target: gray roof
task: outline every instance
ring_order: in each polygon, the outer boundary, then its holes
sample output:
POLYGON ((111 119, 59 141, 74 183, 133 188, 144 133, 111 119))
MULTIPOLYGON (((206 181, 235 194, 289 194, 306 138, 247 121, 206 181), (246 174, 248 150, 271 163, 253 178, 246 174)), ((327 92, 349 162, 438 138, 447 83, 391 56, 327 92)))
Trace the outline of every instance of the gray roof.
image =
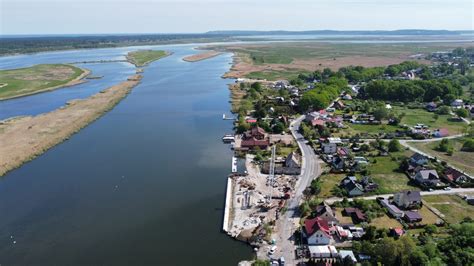
POLYGON ((421 176, 423 180, 435 179, 439 179, 439 177, 436 171, 437 170, 431 169, 432 170, 426 169, 425 170, 421 170, 418 172, 420 176, 421 176))

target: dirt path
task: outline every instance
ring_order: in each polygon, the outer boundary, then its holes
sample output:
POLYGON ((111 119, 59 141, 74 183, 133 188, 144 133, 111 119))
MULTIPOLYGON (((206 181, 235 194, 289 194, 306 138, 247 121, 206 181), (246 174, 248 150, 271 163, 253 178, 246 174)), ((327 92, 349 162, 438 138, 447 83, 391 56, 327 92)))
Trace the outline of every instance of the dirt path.
POLYGON ((24 163, 35 158, 54 146, 69 138, 73 134, 97 119, 117 104, 141 81, 141 75, 136 75, 128 78, 128 80, 104 90, 83 100, 73 100, 69 102, 65 106, 51 112, 34 116, 27 116, 0 121, 0 176, 11 170, 20 166, 24 163))

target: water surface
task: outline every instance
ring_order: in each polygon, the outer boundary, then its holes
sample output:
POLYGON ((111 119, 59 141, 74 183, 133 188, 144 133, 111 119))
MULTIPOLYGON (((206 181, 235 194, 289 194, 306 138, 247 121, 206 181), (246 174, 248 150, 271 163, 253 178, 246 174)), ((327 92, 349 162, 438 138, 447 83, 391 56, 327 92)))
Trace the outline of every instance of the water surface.
MULTIPOLYGON (((231 56, 226 54, 205 61, 190 63, 180 60, 183 56, 195 53, 190 46, 169 46, 175 54, 147 66, 142 82, 114 109, 63 143, 51 149, 43 155, 4 176, 0 184, 0 264, 9 265, 93 265, 235 265, 239 260, 251 258, 251 250, 245 245, 230 238, 221 232, 226 176, 230 172, 232 152, 220 142, 221 136, 232 131, 232 122, 221 120, 222 114, 229 111, 229 94, 226 84, 233 81, 219 78, 229 67, 231 56)), ((0 59, 0 66, 4 68, 19 67, 31 64, 67 61, 72 59, 95 58, 99 53, 105 58, 119 58, 127 51, 137 48, 119 48, 48 53, 0 59)), ((55 108, 76 95, 66 95, 72 88, 68 88, 9 101, 0 102, 0 116, 31 114, 55 108)), ((89 66, 95 75, 104 74, 104 78, 96 82, 115 82, 134 70, 122 62, 89 66)), ((74 88, 83 98, 102 88, 93 81, 74 88)))

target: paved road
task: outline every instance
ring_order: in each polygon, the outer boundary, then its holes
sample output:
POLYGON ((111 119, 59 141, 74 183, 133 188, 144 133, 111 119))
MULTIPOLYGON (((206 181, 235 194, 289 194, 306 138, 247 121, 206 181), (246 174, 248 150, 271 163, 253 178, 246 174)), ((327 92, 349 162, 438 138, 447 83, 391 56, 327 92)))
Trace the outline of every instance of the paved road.
MULTIPOLYGON (((450 190, 444 190, 426 191, 422 191, 419 193, 423 196, 435 195, 452 194, 453 194, 474 193, 474 188, 454 188, 450 190)), ((374 200, 378 197, 388 198, 394 195, 392 194, 384 194, 382 195, 378 195, 362 197, 357 197, 356 199, 374 200)), ((341 201, 344 199, 342 198, 332 197, 334 198, 329 198, 325 200, 328 204, 332 204, 332 203, 341 201)), ((350 198, 349 201, 351 201, 355 198, 350 198)))
POLYGON ((307 145, 306 141, 298 131, 299 127, 305 116, 301 116, 291 123, 290 128, 293 136, 297 142, 302 154, 302 172, 295 186, 294 194, 288 202, 286 212, 277 222, 278 233, 275 238, 278 249, 274 257, 283 256, 286 261, 286 265, 296 265, 295 254, 295 245, 292 236, 299 222, 299 205, 303 195, 305 188, 309 186, 312 180, 320 175, 320 170, 319 157, 314 152, 311 146, 307 145))

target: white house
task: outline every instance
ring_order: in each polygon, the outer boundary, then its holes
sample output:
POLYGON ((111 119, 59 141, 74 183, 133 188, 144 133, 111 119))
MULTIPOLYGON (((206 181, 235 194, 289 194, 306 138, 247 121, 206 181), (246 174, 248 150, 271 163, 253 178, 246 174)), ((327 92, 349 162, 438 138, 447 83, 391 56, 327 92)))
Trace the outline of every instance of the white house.
POLYGON ((322 149, 323 153, 328 154, 333 154, 337 152, 337 144, 333 143, 322 143, 322 149))
POLYGON ((304 227, 304 234, 307 239, 308 245, 329 245, 334 241, 329 228, 328 222, 318 217, 311 219, 306 219, 304 227))

